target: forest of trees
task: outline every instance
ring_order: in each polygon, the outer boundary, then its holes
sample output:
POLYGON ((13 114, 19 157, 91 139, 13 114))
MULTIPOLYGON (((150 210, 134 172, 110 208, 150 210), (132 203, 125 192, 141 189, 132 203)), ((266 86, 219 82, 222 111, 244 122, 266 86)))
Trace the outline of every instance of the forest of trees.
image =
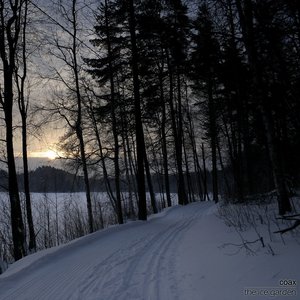
POLYGON ((150 193, 152 213, 159 209, 156 197, 157 187, 163 195, 162 207, 171 206, 171 191, 170 180, 175 176, 179 204, 184 205, 196 200, 217 202, 221 197, 233 202, 243 202, 258 194, 275 190, 278 201, 278 214, 283 215, 292 210, 289 198, 293 189, 299 186, 300 174, 300 63, 300 3, 296 0, 202 0, 194 1, 172 0, 100 0, 96 7, 90 6, 84 1, 51 1, 45 6, 42 1, 16 0, 12 1, 0 0, 0 87, 2 160, 7 163, 14 257, 17 260, 36 248, 34 226, 32 221, 27 158, 27 138, 34 123, 37 127, 41 120, 34 121, 33 115, 43 115, 43 122, 61 122, 67 128, 59 143, 60 149, 71 165, 83 176, 90 232, 95 230, 91 197, 91 174, 102 178, 111 201, 118 223, 124 223, 124 198, 122 194, 125 183, 128 196, 126 207, 133 217, 136 213, 140 220, 147 220, 146 190, 150 193), (22 144, 27 220, 23 220, 14 155, 14 142, 22 144), (31 106, 31 94, 37 75, 46 84, 48 94, 31 106), (94 21, 91 29, 86 24, 88 18, 94 21), (29 237, 25 236, 24 226, 29 227, 29 237), (20 132, 18 141, 13 137, 16 131, 20 132), (138 204, 136 212, 134 198, 138 204))

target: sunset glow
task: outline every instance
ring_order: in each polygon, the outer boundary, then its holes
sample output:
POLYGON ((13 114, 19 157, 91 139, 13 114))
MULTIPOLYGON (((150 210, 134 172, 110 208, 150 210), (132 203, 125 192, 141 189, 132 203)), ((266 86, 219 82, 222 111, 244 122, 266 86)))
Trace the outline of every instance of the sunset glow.
POLYGON ((52 150, 49 150, 45 152, 45 156, 51 160, 53 160, 57 158, 58 158, 58 153, 52 150))
POLYGON ((60 157, 61 156, 59 152, 54 150, 49 149, 49 150, 35 152, 31 152, 30 155, 30 157, 43 158, 48 158, 50 160, 54 160, 60 157))

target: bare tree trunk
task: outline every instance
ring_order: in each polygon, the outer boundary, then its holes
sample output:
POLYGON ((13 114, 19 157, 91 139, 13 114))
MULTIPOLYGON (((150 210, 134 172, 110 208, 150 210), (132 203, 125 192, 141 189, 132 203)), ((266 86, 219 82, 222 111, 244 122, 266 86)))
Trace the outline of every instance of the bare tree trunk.
POLYGON ((136 39, 136 28, 135 11, 134 0, 129 0, 129 24, 130 28, 131 48, 132 62, 131 60, 133 80, 134 97, 135 119, 136 150, 137 154, 137 180, 138 186, 139 206, 139 210, 138 214, 139 220, 147 220, 147 207, 146 200, 145 179, 144 168, 145 150, 145 146, 143 128, 141 112, 140 85, 138 65, 138 53, 136 39))
POLYGON ((158 213, 158 211, 157 207, 155 194, 153 188, 151 175, 149 163, 147 156, 146 154, 145 156, 145 162, 144 160, 145 166, 146 174, 148 186, 149 191, 150 195, 151 204, 153 211, 154 214, 158 213))
POLYGON ((88 216, 89 228, 90 233, 94 231, 94 222, 93 218, 92 205, 89 180, 85 147, 83 135, 82 124, 82 100, 80 91, 79 76, 77 57, 77 25, 76 4, 76 0, 72 0, 72 18, 71 22, 73 27, 73 33, 72 37, 73 41, 72 48, 72 56, 73 64, 72 66, 74 74, 77 105, 77 118, 76 122, 75 127, 76 134, 79 142, 80 150, 80 154, 84 179, 85 186, 85 190, 87 205, 88 216))
MULTIPOLYGON (((167 59, 169 75, 169 104, 171 117, 173 136, 174 137, 175 149, 176 162, 178 175, 178 203, 181 205, 188 204, 185 188, 183 171, 182 166, 182 127, 181 129, 178 127, 182 126, 182 121, 181 116, 179 120, 178 119, 179 124, 177 126, 176 120, 176 116, 174 106, 174 84, 173 71, 170 64, 169 59, 169 54, 167 53, 167 59)), ((181 95, 178 89, 178 106, 182 107, 181 106, 181 95)), ((178 73, 177 84, 177 89, 181 88, 179 75, 178 73)))
POLYGON ((179 193, 178 198, 179 196, 179 203, 184 205, 188 204, 188 201, 186 193, 185 188, 184 176, 182 167, 183 163, 183 152, 182 154, 183 148, 183 123, 182 106, 181 85, 181 80, 180 75, 178 70, 177 72, 177 80, 178 112, 178 121, 177 134, 177 138, 176 140, 175 138, 175 143, 177 139, 176 148, 176 151, 177 163, 179 182, 178 180, 179 188, 178 186, 179 193))
POLYGON ((228 196, 232 195, 231 194, 231 193, 228 181, 227 176, 225 173, 225 170, 222 157, 221 150, 219 144, 220 143, 217 143, 217 147, 219 158, 220 163, 222 171, 224 178, 224 180, 227 191, 228 196))
MULTIPOLYGON (((6 132, 7 157, 8 173, 8 186, 10 199, 11 209, 11 222, 13 239, 14 249, 14 259, 16 260, 20 259, 26 255, 25 244, 25 233, 20 203, 19 190, 18 186, 16 169, 14 155, 13 136, 12 115, 12 111, 7 111, 9 112, 5 112, 6 132)), ((7 101, 9 94, 5 96, 7 101)), ((6 84, 6 88, 8 87, 6 84)))
MULTIPOLYGON (((237 141, 235 136, 235 132, 231 125, 231 133, 230 133, 226 122, 225 120, 223 125, 225 138, 227 139, 228 148, 229 156, 231 162, 233 174, 234 184, 234 191, 233 195, 232 195, 225 172, 224 164, 223 163, 220 148, 218 144, 218 149, 220 161, 220 164, 224 175, 224 179, 228 195, 229 196, 234 196, 239 202, 243 202, 243 195, 241 185, 242 184, 241 177, 242 175, 240 171, 240 165, 239 167, 240 162, 238 158, 237 141)), ((231 113, 230 111, 229 114, 231 113)))
MULTIPOLYGON (((166 207, 164 192, 164 184, 162 179, 159 175, 163 174, 163 166, 161 166, 160 162, 164 160, 162 158, 162 154, 160 151, 158 152, 154 145, 154 143, 152 139, 151 135, 152 134, 147 131, 147 135, 150 142, 151 151, 153 158, 153 166, 155 166, 156 184, 157 182, 158 187, 158 191, 160 195, 161 201, 159 202, 163 205, 160 206, 164 208, 166 207), (159 159, 157 159, 157 155, 159 155, 159 159)), ((157 207, 157 203, 155 195, 154 188, 153 189, 153 194, 154 196, 153 198, 155 201, 157 207)), ((161 129, 159 126, 159 133, 158 135, 161 140, 161 129)), ((147 167, 145 163, 146 171, 147 174, 147 167)), ((152 182, 154 181, 154 179, 152 175, 151 177, 153 179, 152 182)), ((148 162, 148 164, 150 168, 150 164, 148 162)))
POLYGON ((92 203, 91 196, 89 179, 87 165, 83 136, 81 126, 80 127, 77 125, 76 133, 80 144, 80 151, 82 167, 83 174, 84 178, 85 190, 87 204, 88 218, 89 227, 89 231, 91 234, 94 230, 94 224, 92 208, 92 203))
MULTIPOLYGON (((127 152, 129 151, 125 151, 126 147, 126 140, 124 136, 125 133, 123 133, 122 136, 123 145, 124 149, 124 158, 125 172, 126 180, 128 188, 128 193, 129 211, 129 215, 131 218, 135 218, 135 211, 133 201, 133 195, 132 178, 132 172, 130 173, 131 166, 130 165, 129 157, 127 157, 131 154, 127 152)), ((122 119, 122 127, 124 126, 123 123, 124 122, 122 119)))
POLYGON ((91 101, 90 101, 89 105, 90 117, 94 131, 97 143, 97 145, 99 149, 99 153, 101 161, 105 186, 108 195, 112 206, 116 215, 118 215, 117 210, 117 206, 116 202, 110 182, 107 169, 104 155, 103 150, 100 134, 97 125, 97 123, 94 110, 91 101))
MULTIPOLYGON (((125 155, 127 155, 128 161, 128 167, 129 173, 128 175, 132 180, 133 191, 135 196, 135 199, 138 200, 138 190, 136 184, 136 180, 133 179, 137 176, 135 160, 134 156, 133 151, 130 146, 129 137, 129 130, 127 124, 128 121, 127 120, 123 121, 125 120, 122 121, 123 129, 123 135, 125 143, 124 142, 125 155)), ((138 208, 138 204, 137 202, 137 206, 138 208)))
MULTIPOLYGON (((196 181, 198 188, 198 193, 200 201, 203 201, 204 199, 202 184, 201 180, 202 178, 202 171, 200 166, 199 159, 197 151, 195 135, 193 122, 189 108, 188 98, 186 95, 186 111, 188 123, 188 133, 192 148, 193 157, 194 165, 194 169, 196 177, 196 181)), ((187 96, 187 91, 186 94, 187 96)))
POLYGON ((166 132, 166 106, 164 97, 163 80, 162 70, 160 69, 159 79, 160 81, 160 98, 162 105, 162 117, 161 126, 162 146, 163 163, 164 175, 164 179, 166 194, 168 208, 172 206, 170 190, 169 176, 168 161, 167 143, 166 132))
POLYGON ((32 212, 30 191, 29 184, 29 171, 28 164, 27 141, 27 124, 28 104, 28 100, 25 99, 25 81, 27 77, 27 65, 26 32, 27 22, 28 4, 26 0, 24 3, 24 11, 22 31, 22 53, 23 74, 19 74, 19 69, 17 65, 15 72, 16 76, 16 81, 18 92, 18 99, 19 111, 21 116, 22 126, 22 150, 23 168, 24 184, 24 188, 26 207, 26 212, 27 220, 29 231, 29 251, 36 251, 36 239, 33 221, 32 212))
POLYGON ((290 202, 287 188, 284 176, 283 166, 279 158, 279 153, 278 146, 275 141, 272 123, 271 118, 262 106, 261 109, 261 113, 263 117, 263 120, 266 131, 266 135, 269 153, 271 163, 272 167, 272 171, 274 180, 274 184, 277 192, 278 202, 278 211, 280 215, 284 215, 286 213, 291 211, 292 209, 290 202))
POLYGON ((16 61, 16 53, 18 45, 18 41, 20 32, 20 22, 22 6, 18 1, 10 1, 10 3, 4 1, 0 1, 0 55, 3 67, 3 75, 4 91, 0 86, 0 101, 4 114, 4 119, 6 127, 6 147, 7 155, 8 177, 8 185, 11 209, 11 225, 12 229, 14 257, 16 261, 26 255, 25 244, 25 234, 21 208, 14 154, 13 131, 13 102, 14 98, 13 91, 13 78, 16 61), (9 17, 5 14, 9 11, 11 15, 9 17))
POLYGON ((207 177, 206 160, 204 146, 204 145, 202 142, 201 148, 202 156, 203 172, 203 184, 204 192, 203 190, 204 196, 204 201, 206 200, 206 196, 208 201, 210 200, 207 187, 207 177))
POLYGON ((216 115, 214 102, 212 90, 212 84, 211 79, 209 79, 208 86, 208 95, 209 117, 209 125, 210 137, 210 141, 212 160, 212 174, 213 196, 213 201, 217 203, 218 201, 218 181, 217 160, 217 136, 216 119, 216 115))
POLYGON ((185 164, 186 174, 186 179, 188 191, 188 194, 189 202, 195 202, 195 198, 194 193, 192 181, 189 169, 188 155, 185 144, 185 139, 183 134, 183 152, 185 164))
POLYGON ((29 231, 29 251, 36 251, 36 238, 33 221, 32 212, 31 198, 29 184, 29 171, 28 164, 27 143, 27 132, 26 119, 22 116, 22 144, 23 164, 24 188, 26 207, 26 212, 29 231))
POLYGON ((105 0, 105 15, 106 31, 107 39, 106 39, 108 55, 109 71, 110 82, 111 106, 112 128, 114 140, 114 158, 115 180, 116 198, 116 202, 118 221, 119 224, 124 224, 123 217, 120 187, 120 179, 119 156, 119 144, 117 127, 116 110, 115 89, 114 78, 113 65, 112 61, 113 61, 111 46, 111 38, 109 28, 108 12, 107 11, 108 7, 107 0, 105 0))

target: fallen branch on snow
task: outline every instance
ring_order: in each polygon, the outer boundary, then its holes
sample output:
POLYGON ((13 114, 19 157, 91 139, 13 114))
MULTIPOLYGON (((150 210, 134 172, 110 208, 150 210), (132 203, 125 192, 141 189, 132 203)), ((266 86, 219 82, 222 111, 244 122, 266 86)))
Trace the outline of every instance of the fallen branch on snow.
POLYGON ((300 224, 300 219, 296 217, 300 217, 300 214, 295 214, 297 215, 292 215, 275 218, 278 219, 287 220, 291 221, 295 221, 293 225, 287 228, 277 231, 273 232, 275 233, 279 233, 282 234, 292 230, 299 226, 300 224))
POLYGON ((276 231, 273 233, 278 233, 282 234, 292 230, 299 226, 300 224, 300 220, 296 220, 292 226, 284 229, 282 230, 276 231))
POLYGON ((233 255, 237 254, 239 252, 243 249, 245 249, 247 253, 254 254, 255 254, 255 251, 252 250, 249 246, 249 245, 254 244, 258 242, 260 242, 261 243, 263 248, 265 247, 265 244, 262 236, 258 239, 253 241, 247 241, 243 239, 242 242, 242 244, 226 243, 219 247, 220 248, 225 248, 231 246, 238 248, 236 249, 238 250, 231 255, 233 255))

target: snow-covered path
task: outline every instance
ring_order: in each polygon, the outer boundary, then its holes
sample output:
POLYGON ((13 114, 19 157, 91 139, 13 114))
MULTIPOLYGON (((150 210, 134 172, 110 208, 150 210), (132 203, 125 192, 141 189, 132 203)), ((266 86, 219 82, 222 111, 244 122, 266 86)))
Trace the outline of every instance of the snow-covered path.
POLYGON ((213 203, 203 203, 181 207, 175 207, 168 211, 165 215, 154 218, 147 222, 136 222, 95 233, 41 257, 24 268, 25 261, 18 263, 0 277, 0 299, 11 299, 15 300, 28 299, 32 300, 61 299, 127 299, 180 299, 182 293, 181 286, 184 275, 178 267, 178 262, 184 254, 181 247, 184 236, 201 221, 202 216, 213 211, 213 203))
MULTIPOLYGON (((12 265, 4 274, 0 275, 0 300, 136 300, 206 300, 275 299, 283 299, 282 295, 275 298, 275 293, 291 293, 288 298, 292 300, 299 299, 298 288, 300 275, 299 254, 300 241, 294 236, 286 236, 283 244, 280 237, 274 237, 272 244, 275 255, 270 255, 267 248, 262 248, 257 244, 257 255, 247 255, 242 251, 236 254, 236 246, 230 249, 222 247, 225 243, 241 244, 240 240, 234 229, 226 226, 216 215, 217 206, 210 202, 189 204, 184 207, 173 207, 153 217, 147 222, 138 221, 114 227, 83 237, 63 246, 46 250, 28 256, 12 265), (283 286, 279 283, 287 278, 297 283, 294 287, 283 286), (255 296, 249 292, 260 292, 269 294, 255 296)), ((244 239, 251 241, 257 238, 255 231, 243 232, 244 239)), ((269 243, 268 236, 261 230, 266 242, 269 243)))

